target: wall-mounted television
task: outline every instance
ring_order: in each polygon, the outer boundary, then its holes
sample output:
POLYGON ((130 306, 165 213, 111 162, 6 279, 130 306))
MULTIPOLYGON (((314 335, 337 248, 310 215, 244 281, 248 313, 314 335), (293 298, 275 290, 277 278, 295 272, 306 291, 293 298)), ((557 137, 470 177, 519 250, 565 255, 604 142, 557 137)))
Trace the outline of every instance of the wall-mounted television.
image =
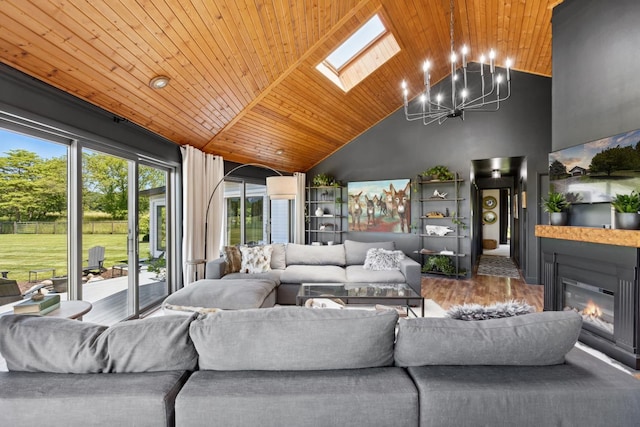
POLYGON ((601 203, 610 202, 616 194, 627 194, 634 190, 640 191, 640 129, 624 133, 553 152, 549 154, 549 177, 553 190, 565 194, 572 203, 601 203))

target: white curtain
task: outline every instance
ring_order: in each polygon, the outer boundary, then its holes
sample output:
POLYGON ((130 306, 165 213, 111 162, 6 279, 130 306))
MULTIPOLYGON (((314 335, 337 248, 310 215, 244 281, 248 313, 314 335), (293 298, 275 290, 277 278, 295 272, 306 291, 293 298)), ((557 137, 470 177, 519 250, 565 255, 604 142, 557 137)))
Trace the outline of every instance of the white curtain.
POLYGON ((190 146, 182 146, 181 150, 183 159, 183 244, 182 255, 184 284, 190 283, 196 277, 204 278, 204 264, 195 264, 195 260, 212 260, 218 258, 221 239, 224 189, 222 183, 216 190, 211 201, 206 236, 205 235, 205 216, 209 200, 215 187, 224 178, 224 163, 222 157, 210 155, 190 146), (206 241, 206 255, 205 252, 205 237, 206 241))
POLYGON ((306 182, 306 173, 296 172, 294 174, 297 180, 297 187, 294 208, 294 243, 301 244, 305 244, 305 204, 306 182))

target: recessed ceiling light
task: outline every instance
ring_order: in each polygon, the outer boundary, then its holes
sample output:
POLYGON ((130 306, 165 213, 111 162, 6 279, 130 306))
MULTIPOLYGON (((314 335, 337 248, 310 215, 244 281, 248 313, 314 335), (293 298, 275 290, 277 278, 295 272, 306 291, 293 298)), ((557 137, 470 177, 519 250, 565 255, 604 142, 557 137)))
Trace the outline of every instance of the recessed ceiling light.
POLYGON ((149 85, 152 89, 162 89, 168 85, 170 78, 166 76, 165 76, 160 75, 155 77, 150 80, 149 85))
POLYGON ((274 154, 281 155, 284 153, 284 149, 278 149, 274 152, 276 153, 274 154))

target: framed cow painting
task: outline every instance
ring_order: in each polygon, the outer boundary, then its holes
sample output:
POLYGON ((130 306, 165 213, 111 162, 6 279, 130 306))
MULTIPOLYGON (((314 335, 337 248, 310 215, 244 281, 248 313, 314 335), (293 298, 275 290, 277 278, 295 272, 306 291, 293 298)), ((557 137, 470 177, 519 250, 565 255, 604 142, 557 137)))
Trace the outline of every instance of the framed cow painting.
POLYGON ((411 216, 410 212, 411 208, 410 198, 411 192, 411 179, 396 179, 392 180, 348 182, 348 231, 355 231, 380 232, 410 233, 411 216))

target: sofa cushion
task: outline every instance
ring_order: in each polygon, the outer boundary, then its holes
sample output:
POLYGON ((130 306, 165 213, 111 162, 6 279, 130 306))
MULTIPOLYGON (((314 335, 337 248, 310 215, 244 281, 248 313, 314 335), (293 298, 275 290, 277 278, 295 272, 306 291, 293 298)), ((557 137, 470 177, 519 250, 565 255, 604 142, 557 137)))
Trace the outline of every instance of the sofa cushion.
POLYGON ((381 248, 387 250, 395 250, 395 242, 391 241, 383 242, 360 242, 349 240, 345 240, 344 244, 346 260, 346 265, 364 265, 366 257, 367 251, 372 248, 381 248))
POLYGON ((188 373, 184 371, 157 372, 117 374, 87 374, 63 375, 52 373, 12 372, 0 372, 0 425, 15 427, 29 427, 43 425, 54 427, 127 426, 145 427, 174 426, 174 403, 176 396, 188 377, 188 373))
POLYGON ((223 370, 311 370, 350 369, 387 366, 392 364, 395 327, 398 316, 395 310, 382 312, 355 310, 321 310, 298 307, 278 307, 267 309, 232 311, 224 311, 199 317, 191 324, 190 334, 198 352, 200 369, 223 370))
POLYGON ((263 273, 271 270, 271 255, 273 248, 269 245, 264 246, 255 246, 249 247, 245 246, 241 246, 240 249, 242 256, 240 271, 246 273, 263 273))
POLYGON ((279 285, 281 276, 284 270, 271 270, 267 272, 250 274, 244 273, 232 273, 221 278, 224 280, 268 280, 272 281, 277 285, 279 285))
POLYGON ((363 265, 351 265, 346 267, 346 281, 350 283, 354 282, 361 283, 365 282, 378 283, 403 283, 406 281, 404 275, 398 270, 383 270, 377 271, 365 269, 363 265))
POLYGON ((211 425, 213 419, 219 426, 230 426, 239 425, 269 427, 292 426, 417 426, 419 405, 417 391, 406 371, 400 368, 387 367, 355 370, 295 371, 274 372, 270 371, 196 371, 176 398, 176 425, 185 427, 211 425))
POLYGON ((98 345, 98 338, 108 327, 99 325, 60 318, 53 318, 23 315, 7 315, 0 317, 0 352, 5 359, 9 370, 14 371, 62 373, 95 373, 102 372, 106 364, 106 348, 98 345))
POLYGON ((572 311, 551 311, 530 314, 521 316, 475 322, 444 318, 401 319, 398 328, 398 334, 395 349, 395 361, 398 366, 444 365, 551 365, 563 363, 565 354, 575 345, 581 329, 582 319, 581 315, 572 311))
POLYGON ((331 265, 291 265, 281 274, 280 278, 282 283, 322 283, 324 282, 339 283, 346 281, 347 277, 345 273, 345 268, 331 265))
POLYGON ((345 266, 345 249, 344 244, 334 245, 313 246, 288 243, 286 249, 286 261, 287 267, 293 265, 324 265, 345 266))
POLYGON ((213 308, 235 310, 261 307, 265 299, 277 286, 275 282, 271 280, 257 279, 253 278, 254 275, 246 275, 246 279, 205 279, 199 280, 175 292, 167 297, 162 306, 183 307, 192 309, 203 308, 213 308))
POLYGON ((286 248, 284 244, 280 243, 271 244, 272 248, 271 259, 271 269, 275 270, 279 269, 282 270, 286 268, 286 248))
POLYGON ((418 388, 420 397, 420 418, 425 426, 616 426, 635 426, 640 416, 640 380, 574 347, 568 354, 564 364, 549 366, 433 366, 409 367, 408 371, 418 388))
POLYGON ((106 347, 107 361, 103 372, 122 373, 167 371, 176 370, 194 370, 197 366, 198 355, 188 334, 190 324, 194 316, 189 317, 172 315, 132 320, 118 323, 110 327, 101 334, 98 339, 98 346, 106 347))
POLYGON ((6 360, 8 369, 14 371, 61 373, 72 373, 77 374, 107 372, 142 372, 195 369, 197 365, 197 354, 188 334, 188 329, 193 317, 169 316, 122 322, 109 327, 73 320, 20 315, 0 316, 0 351, 6 360))

